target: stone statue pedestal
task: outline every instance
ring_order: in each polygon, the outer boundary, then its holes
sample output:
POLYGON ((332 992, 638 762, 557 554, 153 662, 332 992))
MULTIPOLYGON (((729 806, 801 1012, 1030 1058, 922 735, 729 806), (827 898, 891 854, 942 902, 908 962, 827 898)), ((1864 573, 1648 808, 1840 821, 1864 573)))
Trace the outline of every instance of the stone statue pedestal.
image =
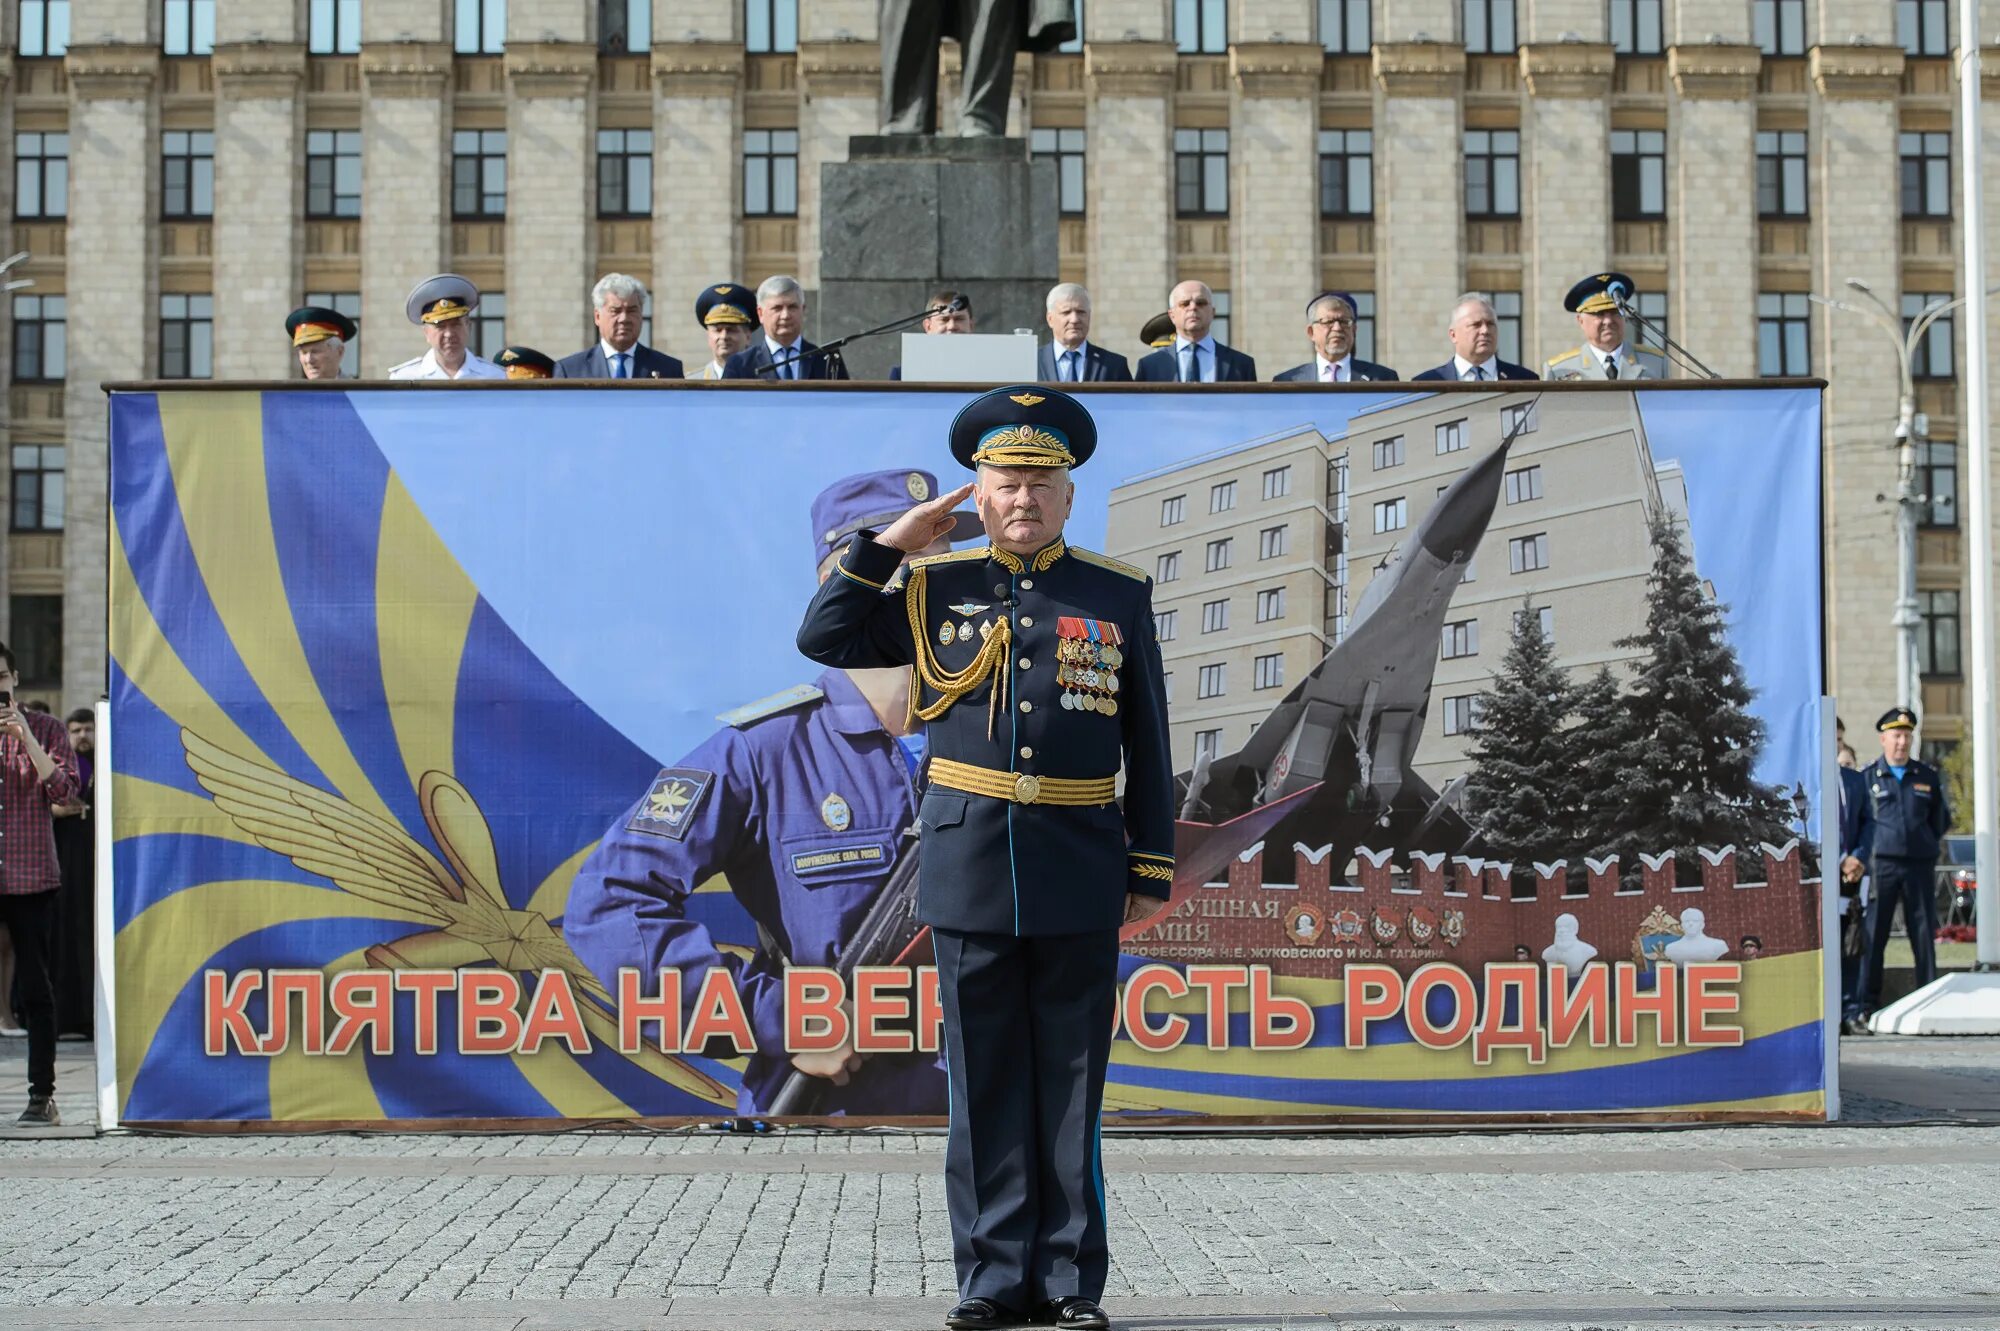
MULTIPOLYGON (((849 140, 849 160, 821 166, 821 284, 811 308, 813 340, 821 343, 922 310, 932 290, 945 286, 967 294, 978 332, 1044 331, 1046 291, 1058 280, 1058 186, 1054 162, 1032 160, 1025 139, 907 136, 856 136, 849 140)), ((852 345, 843 353, 855 379, 884 379, 900 358, 900 333, 889 333, 852 345)))

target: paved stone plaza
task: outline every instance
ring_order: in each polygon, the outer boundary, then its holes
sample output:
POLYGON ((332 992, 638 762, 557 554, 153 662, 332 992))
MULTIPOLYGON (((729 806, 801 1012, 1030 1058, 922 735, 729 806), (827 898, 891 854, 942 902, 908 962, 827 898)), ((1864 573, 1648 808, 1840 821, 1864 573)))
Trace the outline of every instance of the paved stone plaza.
MULTIPOLYGON (((1121 1326, 1148 1330, 1338 1326, 1345 1328, 2000 1328, 2000 1042, 1876 1039, 1843 1044, 1851 1124, 1831 1127, 1412 1135, 1107 1137, 1114 1261, 1106 1302, 1121 1326)), ((527 1331, 531 1328, 810 1328, 869 1331, 937 1327, 953 1289, 937 1135, 798 1133, 771 1140, 704 1134, 581 1133, 543 1136, 65 1137, 0 1141, 0 1328, 253 1327, 527 1331)), ((88 1046, 64 1046, 65 1117, 87 1118, 88 1046)), ((0 1106, 11 1115, 23 1095, 22 1041, 0 1044, 0 1106)))

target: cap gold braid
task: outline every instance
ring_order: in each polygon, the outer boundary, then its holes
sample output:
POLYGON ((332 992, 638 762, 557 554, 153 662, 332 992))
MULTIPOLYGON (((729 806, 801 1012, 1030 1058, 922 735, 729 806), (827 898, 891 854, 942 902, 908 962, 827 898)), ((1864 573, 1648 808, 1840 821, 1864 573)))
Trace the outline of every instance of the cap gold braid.
POLYGON ((944 715, 958 701, 991 678, 994 684, 989 699, 988 738, 992 738, 998 709, 1003 705, 1009 677, 1004 666, 1011 648, 1011 626, 1006 619, 997 620, 974 660, 959 672, 945 671, 931 650, 926 611, 927 571, 919 567, 911 573, 905 599, 915 648, 917 684, 911 689, 906 724, 913 727, 916 720, 933 721, 944 715), (941 696, 927 706, 919 703, 925 685, 941 696))
POLYGON ((1065 439, 1058 433, 1028 424, 1018 424, 993 430, 984 435, 972 457, 973 463, 1000 466, 1074 466, 1074 457, 1065 439))

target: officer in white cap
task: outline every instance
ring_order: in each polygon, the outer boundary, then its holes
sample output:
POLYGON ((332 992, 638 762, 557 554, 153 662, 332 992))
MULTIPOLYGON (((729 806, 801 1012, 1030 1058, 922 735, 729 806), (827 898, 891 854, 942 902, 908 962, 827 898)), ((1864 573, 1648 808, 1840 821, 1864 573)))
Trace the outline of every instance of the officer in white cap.
POLYGON ((478 306, 479 294, 475 285, 463 276, 448 273, 434 276, 416 285, 405 302, 409 321, 423 328, 430 348, 424 355, 389 368, 388 378, 395 380, 507 379, 505 369, 471 351, 467 343, 470 331, 468 316, 478 306))

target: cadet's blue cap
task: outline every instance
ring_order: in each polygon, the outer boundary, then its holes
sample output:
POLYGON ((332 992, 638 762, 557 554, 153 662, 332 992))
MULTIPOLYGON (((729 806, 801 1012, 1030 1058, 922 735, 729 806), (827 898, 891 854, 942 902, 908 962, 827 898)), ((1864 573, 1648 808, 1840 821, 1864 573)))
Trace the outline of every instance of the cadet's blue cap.
MULTIPOLYGON (((940 492, 935 475, 923 470, 887 470, 848 476, 821 491, 812 504, 815 566, 855 532, 864 528, 881 529, 896 520, 915 505, 937 497, 940 492)), ((976 513, 963 509, 955 514, 956 524, 950 538, 954 543, 983 534, 983 527, 976 513)))
POLYGON ((970 470, 984 464, 1008 467, 1041 466, 1081 467, 1096 448, 1096 427, 1090 414, 1074 397, 1046 385, 1018 385, 994 389, 972 400, 958 413, 950 429, 950 446, 955 459, 970 470))
POLYGON ((732 325, 757 326, 755 295, 752 290, 740 284, 720 283, 706 288, 697 297, 695 307, 698 323, 705 327, 716 325, 732 325))

